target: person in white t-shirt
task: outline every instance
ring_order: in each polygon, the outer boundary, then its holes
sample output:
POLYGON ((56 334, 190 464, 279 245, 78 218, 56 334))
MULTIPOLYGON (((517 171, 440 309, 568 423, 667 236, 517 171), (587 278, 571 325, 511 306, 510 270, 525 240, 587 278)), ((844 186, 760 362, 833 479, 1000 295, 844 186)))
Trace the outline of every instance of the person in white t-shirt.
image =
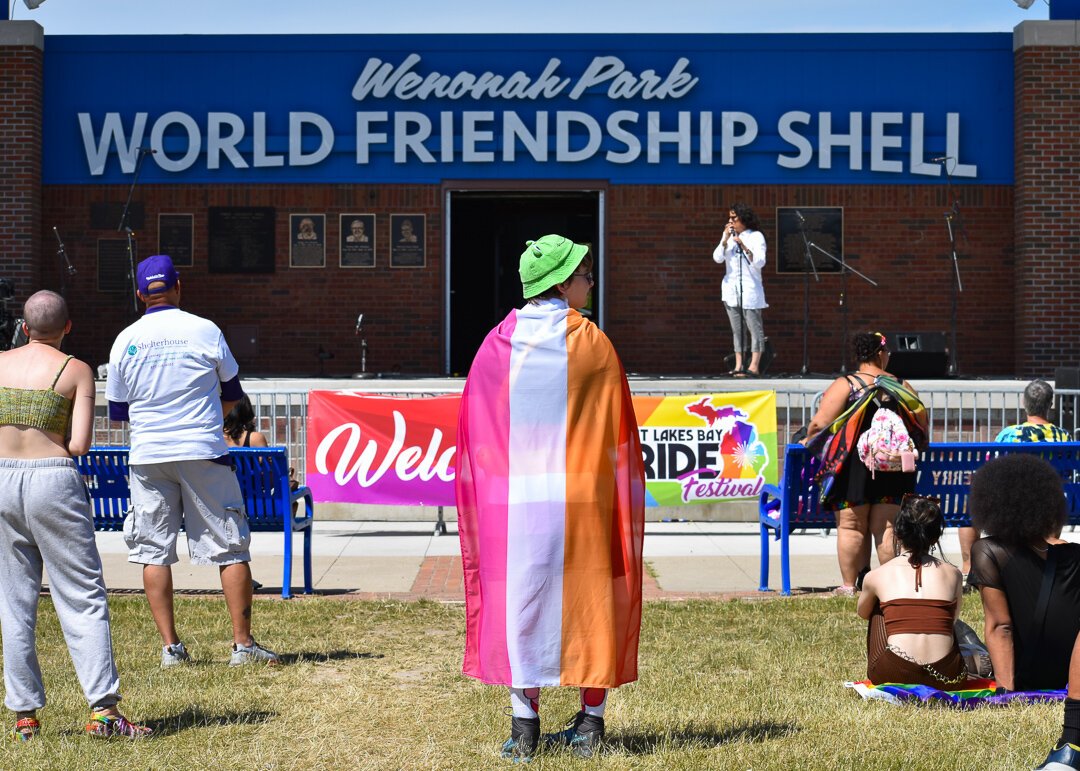
POLYGON ((169 667, 191 661, 174 625, 172 566, 177 561, 176 544, 181 526, 185 527, 191 563, 217 565, 233 629, 232 666, 258 662, 277 663, 277 655, 256 643, 251 634, 252 583, 249 550, 250 532, 242 497, 222 431, 223 417, 243 396, 237 364, 219 328, 212 322, 179 309, 181 282, 169 256, 155 254, 137 266, 138 298, 147 306, 145 315, 120 333, 111 349, 106 390, 111 420, 130 422, 129 478, 132 508, 123 526, 131 563, 143 564, 143 582, 152 616, 163 641, 162 667, 169 667))

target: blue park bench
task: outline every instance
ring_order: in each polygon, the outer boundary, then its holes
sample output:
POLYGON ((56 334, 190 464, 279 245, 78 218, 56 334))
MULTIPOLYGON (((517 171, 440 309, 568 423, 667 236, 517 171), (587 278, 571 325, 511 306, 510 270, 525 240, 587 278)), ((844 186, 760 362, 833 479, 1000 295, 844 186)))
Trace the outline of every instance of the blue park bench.
MULTIPOLYGON (((1070 524, 1080 524, 1080 442, 1062 443, 935 443, 918 459, 916 493, 940 498, 947 527, 970 526, 967 504, 971 475, 990 458, 1006 453, 1023 452, 1036 454, 1050 462, 1063 476, 1070 524)), ((759 495, 759 515, 761 546, 759 591, 769 591, 769 575, 770 535, 780 542, 781 572, 781 594, 791 595, 790 564, 790 532, 795 529, 825 529, 837 527, 833 513, 819 508, 819 488, 814 480, 820 461, 799 444, 790 444, 786 447, 784 468, 780 487, 766 485, 759 495)))
MULTIPOLYGON (((312 493, 308 487, 290 490, 286 450, 282 447, 265 448, 231 448, 230 452, 244 499, 246 513, 252 531, 281 531, 284 535, 284 557, 282 598, 291 598, 293 532, 304 532, 304 594, 312 594, 312 563, 311 542, 314 513, 312 493), (294 517, 292 511, 293 503, 303 500, 303 505, 294 517)), ((86 482, 92 505, 95 530, 122 531, 130 497, 128 478, 128 447, 92 447, 87 454, 75 459, 86 482)))

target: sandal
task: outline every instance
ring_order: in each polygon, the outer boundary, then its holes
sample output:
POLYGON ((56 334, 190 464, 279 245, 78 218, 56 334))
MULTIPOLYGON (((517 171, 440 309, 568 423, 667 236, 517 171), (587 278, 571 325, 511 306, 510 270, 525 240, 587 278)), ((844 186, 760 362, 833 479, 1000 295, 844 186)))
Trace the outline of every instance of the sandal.
POLYGON ((834 596, 848 597, 854 597, 857 591, 856 587, 851 585, 839 585, 833 591, 834 596))
POLYGON ((10 737, 13 741, 24 742, 32 740, 40 731, 40 722, 34 717, 26 717, 18 720, 10 734, 10 737))
POLYGON ((727 376, 736 377, 740 376, 745 371, 739 367, 734 369, 730 370, 726 373, 727 376))

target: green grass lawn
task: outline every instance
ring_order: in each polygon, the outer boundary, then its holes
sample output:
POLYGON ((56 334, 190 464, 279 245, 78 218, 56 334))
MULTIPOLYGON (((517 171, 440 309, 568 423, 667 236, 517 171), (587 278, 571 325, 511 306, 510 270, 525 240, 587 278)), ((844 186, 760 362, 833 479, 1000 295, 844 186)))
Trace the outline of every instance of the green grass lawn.
MULTIPOLYGON (((42 600, 39 647, 50 703, 41 713, 43 733, 29 745, 0 742, 0 769, 127 769, 464 769, 509 767, 497 754, 509 728, 505 689, 484 686, 460 675, 464 608, 433 603, 379 603, 320 598, 256 601, 255 626, 259 640, 284 655, 282 667, 228 668, 228 621, 221 597, 178 600, 180 631, 196 661, 193 667, 159 670, 160 647, 142 597, 110 598, 126 714, 154 726, 158 736, 145 742, 99 741, 80 735, 88 713, 50 603, 42 600)), ((641 679, 613 693, 607 710, 608 748, 589 762, 560 751, 537 756, 532 768, 669 769, 1020 769, 1040 763, 1061 728, 1061 705, 1016 706, 972 711, 864 702, 841 682, 864 677, 864 624, 855 616, 853 599, 811 599, 646 604, 640 657, 641 679)), ((544 731, 556 731, 577 709, 576 689, 545 690, 541 710, 544 731)), ((967 598, 963 617, 978 629, 982 622, 977 598, 967 598)))

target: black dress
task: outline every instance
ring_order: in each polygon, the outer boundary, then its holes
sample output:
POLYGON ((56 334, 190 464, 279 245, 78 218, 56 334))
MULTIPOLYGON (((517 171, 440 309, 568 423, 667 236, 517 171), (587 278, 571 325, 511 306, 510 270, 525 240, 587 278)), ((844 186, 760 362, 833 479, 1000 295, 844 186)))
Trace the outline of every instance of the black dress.
POLYGON ((1046 562, 1044 556, 1027 546, 1014 547, 1006 545, 992 537, 984 537, 974 543, 971 556, 971 569, 968 580, 971 585, 998 589, 1005 593, 1012 622, 1015 663, 1014 690, 1062 689, 1066 687, 1070 660, 1074 643, 1080 630, 1080 544, 1048 545, 1055 552, 1056 568, 1044 619, 1035 618, 1046 562))

